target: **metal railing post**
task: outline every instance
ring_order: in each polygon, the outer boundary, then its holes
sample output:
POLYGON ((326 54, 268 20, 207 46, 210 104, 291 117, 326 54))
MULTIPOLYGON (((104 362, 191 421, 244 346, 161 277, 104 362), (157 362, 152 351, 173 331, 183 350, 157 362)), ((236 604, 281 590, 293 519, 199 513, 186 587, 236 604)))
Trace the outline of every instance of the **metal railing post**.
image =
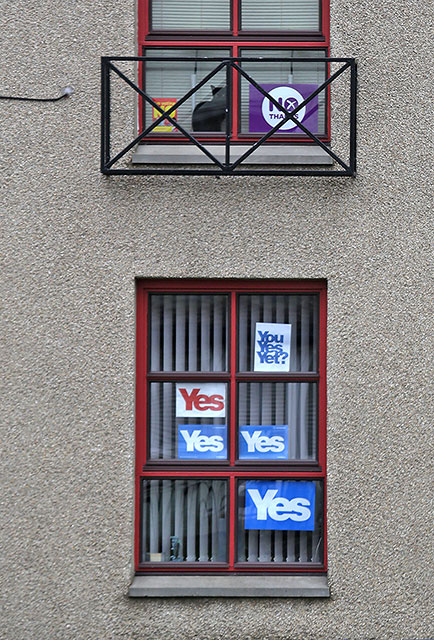
POLYGON ((229 60, 226 65, 226 104, 225 108, 226 122, 225 155, 225 167, 228 168, 230 164, 230 143, 231 133, 232 111, 232 67, 229 60))
POLYGON ((350 88, 350 161, 351 175, 355 178, 356 170, 356 156, 357 134, 357 64, 355 60, 352 60, 351 65, 350 88))
POLYGON ((105 173, 107 170, 107 165, 110 159, 110 73, 109 62, 107 58, 103 57, 101 60, 101 172, 105 173))

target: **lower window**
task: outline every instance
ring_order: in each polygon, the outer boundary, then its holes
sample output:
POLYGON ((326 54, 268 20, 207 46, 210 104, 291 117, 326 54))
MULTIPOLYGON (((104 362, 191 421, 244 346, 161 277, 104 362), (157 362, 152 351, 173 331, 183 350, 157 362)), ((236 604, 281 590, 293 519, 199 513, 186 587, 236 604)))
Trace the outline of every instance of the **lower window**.
POLYGON ((137 354, 136 573, 193 573, 326 572, 325 482, 325 344, 326 288, 324 282, 238 281, 139 281, 138 285, 137 326, 137 354))

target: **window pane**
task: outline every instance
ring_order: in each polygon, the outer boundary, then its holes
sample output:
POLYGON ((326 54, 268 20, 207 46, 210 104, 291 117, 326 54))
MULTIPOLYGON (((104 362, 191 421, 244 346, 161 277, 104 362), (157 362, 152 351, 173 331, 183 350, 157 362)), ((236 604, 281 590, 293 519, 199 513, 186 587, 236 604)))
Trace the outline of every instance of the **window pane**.
POLYGON ((152 0, 152 30, 230 30, 230 0, 184 0, 181 2, 178 0, 152 0))
MULTIPOLYGON (((316 372, 318 365, 318 301, 316 296, 310 295, 241 295, 239 302, 239 371, 254 371, 255 353, 258 353, 255 338, 258 330, 257 323, 290 325, 290 345, 288 370, 292 372, 316 372)), ((282 332, 279 327, 274 333, 280 339, 282 332)), ((281 367, 276 371, 282 371, 281 367)))
POLYGON ((223 382, 188 382, 183 383, 161 382, 154 382, 149 385, 150 407, 150 458, 168 460, 227 460, 227 431, 228 407, 227 384, 223 382))
MULTIPOLYGON (((290 111, 296 107, 326 80, 326 64, 321 62, 298 62, 296 58, 325 57, 325 51, 276 49, 271 50, 261 49, 242 49, 241 56, 269 58, 270 62, 243 62, 243 68, 266 92, 272 92, 273 97, 290 111), (273 58, 287 58, 285 62, 273 62, 273 58)), ((246 79, 241 78, 241 132, 246 133, 266 133, 283 117, 282 113, 246 79)), ((326 134, 326 91, 323 91, 299 112, 299 120, 314 134, 326 134)), ((305 135, 291 120, 283 125, 279 133, 305 135)))
POLYGON ((312 460, 317 458, 317 383, 239 383, 239 458, 246 460, 312 460))
POLYGON ((150 371, 227 371, 227 297, 223 295, 168 295, 151 295, 150 300, 150 371))
POLYGON ((225 562, 227 557, 227 531, 226 516, 227 488, 226 481, 218 480, 190 480, 144 479, 142 483, 141 514, 141 529, 140 552, 141 562, 195 562, 202 563, 225 562))
POLYGON ((273 0, 272 7, 262 0, 242 0, 241 5, 241 17, 242 29, 246 30, 267 31, 265 30, 282 31, 319 31, 319 4, 318 0, 273 0))
MULTIPOLYGON (((230 55, 229 49, 159 49, 153 48, 145 51, 145 56, 150 57, 191 58, 186 61, 148 61, 144 67, 145 74, 144 83, 145 92, 166 111, 177 102, 218 66, 219 62, 198 60, 204 57, 210 58, 214 57, 223 58, 230 55)), ((208 131, 219 132, 225 130, 226 82, 226 72, 224 68, 217 73, 185 102, 171 114, 178 123, 188 131, 208 131)), ((152 105, 146 104, 144 108, 145 112, 145 123, 147 127, 161 115, 152 105)), ((170 133, 177 131, 169 121, 164 121, 153 130, 152 134, 170 133)))
POLYGON ((321 563, 323 559, 323 486, 321 481, 270 480, 240 481, 238 492, 238 562, 259 563, 283 563, 287 564, 310 563, 321 563))

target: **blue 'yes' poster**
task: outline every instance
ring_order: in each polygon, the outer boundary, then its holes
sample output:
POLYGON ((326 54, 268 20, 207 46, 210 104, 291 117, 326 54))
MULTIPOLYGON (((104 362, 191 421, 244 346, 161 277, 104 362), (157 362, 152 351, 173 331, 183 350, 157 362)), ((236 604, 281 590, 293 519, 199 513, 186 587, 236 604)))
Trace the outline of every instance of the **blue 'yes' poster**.
POLYGON ((207 425, 200 424, 190 425, 178 425, 178 459, 203 460, 201 459, 216 460, 227 459, 227 426, 215 424, 207 425))
POLYGON ((254 480, 245 482, 246 493, 245 498, 245 529, 272 530, 298 530, 313 531, 315 527, 315 481, 267 480, 254 480))

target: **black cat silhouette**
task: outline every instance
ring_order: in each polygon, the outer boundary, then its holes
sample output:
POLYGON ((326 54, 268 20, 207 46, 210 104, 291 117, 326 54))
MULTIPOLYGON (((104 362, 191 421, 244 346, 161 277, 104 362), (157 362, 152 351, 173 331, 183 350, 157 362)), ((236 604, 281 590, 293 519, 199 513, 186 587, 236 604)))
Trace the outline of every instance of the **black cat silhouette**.
POLYGON ((204 101, 198 104, 195 108, 192 115, 192 127, 193 131, 222 131, 222 125, 225 119, 226 101, 226 87, 215 87, 211 85, 212 95, 212 99, 209 101, 204 101))

